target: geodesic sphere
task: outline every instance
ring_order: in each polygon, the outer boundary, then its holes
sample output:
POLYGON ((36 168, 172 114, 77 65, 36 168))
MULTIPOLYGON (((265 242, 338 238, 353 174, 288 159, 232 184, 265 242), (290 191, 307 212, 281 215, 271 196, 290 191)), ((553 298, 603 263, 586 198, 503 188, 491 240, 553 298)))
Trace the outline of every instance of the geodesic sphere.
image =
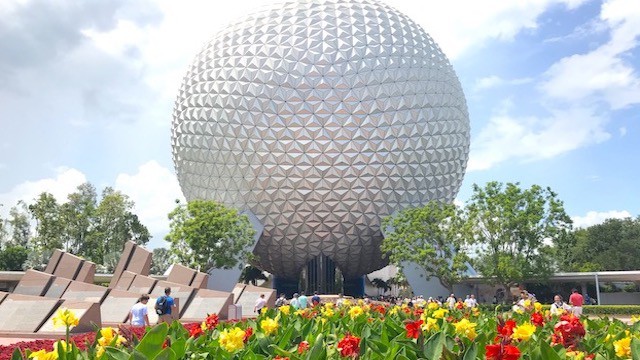
POLYGON ((284 278, 295 279, 308 261, 322 253, 333 260, 347 278, 363 275, 387 265, 378 248, 381 242, 380 219, 406 207, 422 205, 431 200, 452 201, 460 187, 468 159, 469 141, 469 119, 463 91, 451 64, 428 34, 403 14, 379 2, 363 0, 316 0, 285 3, 247 17, 217 33, 196 57, 186 75, 175 104, 172 127, 173 157, 181 187, 187 199, 213 199, 233 207, 251 210, 264 225, 265 230, 254 251, 260 268, 284 278))

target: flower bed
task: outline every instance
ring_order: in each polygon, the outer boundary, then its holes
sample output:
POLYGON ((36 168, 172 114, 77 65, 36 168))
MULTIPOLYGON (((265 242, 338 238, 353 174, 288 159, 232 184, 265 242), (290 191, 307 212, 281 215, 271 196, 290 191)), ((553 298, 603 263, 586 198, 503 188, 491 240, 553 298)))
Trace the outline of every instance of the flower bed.
MULTIPOLYGON (((211 315, 202 324, 186 324, 158 325, 147 329, 142 339, 129 328, 103 328, 95 334, 53 343, 32 342, 34 346, 19 346, 14 358, 119 359, 318 359, 459 359, 463 360, 482 359, 537 359, 640 359, 640 321, 630 326, 618 320, 577 318, 569 314, 552 314, 537 304, 532 304, 529 311, 515 312, 487 312, 476 309, 448 309, 432 304, 422 307, 367 305, 360 303, 337 307, 332 304, 325 304, 316 308, 296 311, 289 306, 262 312, 257 318, 238 322, 219 322, 216 315, 211 315)), ((66 326, 73 326, 73 319, 66 319, 66 326)))

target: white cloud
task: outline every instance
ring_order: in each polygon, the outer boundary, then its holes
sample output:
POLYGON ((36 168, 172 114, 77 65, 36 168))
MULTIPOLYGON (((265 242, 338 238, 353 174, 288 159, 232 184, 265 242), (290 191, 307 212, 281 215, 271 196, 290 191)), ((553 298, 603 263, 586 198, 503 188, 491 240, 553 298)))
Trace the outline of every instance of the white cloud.
POLYGON ((585 0, 523 0, 515 1, 493 0, 479 1, 457 0, 424 3, 419 1, 399 0, 388 0, 387 3, 408 15, 429 33, 449 57, 454 59, 473 47, 480 47, 488 39, 511 40, 520 32, 524 30, 538 28, 537 18, 551 7, 555 5, 563 5, 572 10, 587 1, 585 0))
MULTIPOLYGON (((545 71, 544 80, 539 86, 540 105, 551 115, 547 116, 515 116, 508 113, 513 109, 501 110, 488 123, 472 141, 472 148, 468 171, 489 169, 499 163, 512 159, 525 161, 549 158, 583 147, 603 142, 611 138, 606 126, 610 118, 610 110, 640 103, 640 77, 631 63, 625 60, 626 53, 637 47, 640 34, 640 8, 635 0, 613 0, 603 3, 598 23, 609 31, 611 39, 594 50, 584 54, 576 54, 560 59, 545 71)), ((488 88, 504 84, 508 81, 493 75, 478 81, 475 88, 488 88)), ((620 129, 621 137, 627 132, 620 129)))
POLYGON ((138 215, 142 223, 147 226, 153 237, 151 247, 161 246, 164 244, 162 237, 168 232, 169 224, 167 217, 168 213, 176 207, 175 200, 178 199, 184 203, 184 198, 174 172, 160 165, 156 161, 152 160, 140 166, 135 174, 120 174, 116 177, 114 188, 121 191, 130 197, 135 203, 134 213, 138 215))
POLYGON ((584 228, 602 223, 606 220, 613 218, 620 219, 627 218, 632 216, 628 211, 624 210, 612 210, 608 211, 600 212, 594 211, 590 211, 584 216, 571 216, 574 224, 574 228, 584 228))
POLYGON ((506 114, 498 114, 493 116, 472 142, 469 161, 467 171, 486 170, 500 163, 513 158, 527 161, 548 158, 585 146, 606 141, 611 136, 603 127, 609 119, 594 114, 593 110, 586 108, 570 108, 561 110, 552 110, 549 117, 516 117, 506 114))
POLYGON ((640 77, 630 61, 625 58, 626 53, 638 46, 638 36, 640 36, 640 8, 636 0, 613 0, 603 3, 599 21, 610 29, 610 40, 592 51, 582 54, 576 54, 563 58, 551 66, 545 74, 547 80, 541 84, 541 89, 548 97, 562 101, 579 101, 595 99, 604 101, 613 109, 623 108, 632 104, 640 103, 640 77))
POLYGON ((480 90, 484 90, 500 86, 509 85, 518 85, 530 83, 534 80, 531 78, 525 78, 505 79, 494 75, 483 78, 477 79, 475 86, 476 91, 480 90))
POLYGON ((10 208, 16 205, 20 199, 28 203, 32 202, 39 195, 43 192, 49 192, 61 203, 66 202, 67 196, 71 192, 75 191, 78 186, 87 181, 86 176, 81 172, 73 168, 61 167, 56 168, 54 177, 31 181, 27 181, 17 185, 7 192, 0 194, 0 203, 4 206, 0 208, 0 212, 5 216, 10 208))

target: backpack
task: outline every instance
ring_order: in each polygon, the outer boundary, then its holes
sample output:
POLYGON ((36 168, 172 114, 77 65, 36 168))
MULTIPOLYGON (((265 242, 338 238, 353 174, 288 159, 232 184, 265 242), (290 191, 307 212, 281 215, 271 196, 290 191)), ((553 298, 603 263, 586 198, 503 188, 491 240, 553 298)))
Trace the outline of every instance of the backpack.
POLYGON ((163 315, 167 313, 167 296, 162 296, 156 300, 155 309, 156 314, 161 315, 163 315))

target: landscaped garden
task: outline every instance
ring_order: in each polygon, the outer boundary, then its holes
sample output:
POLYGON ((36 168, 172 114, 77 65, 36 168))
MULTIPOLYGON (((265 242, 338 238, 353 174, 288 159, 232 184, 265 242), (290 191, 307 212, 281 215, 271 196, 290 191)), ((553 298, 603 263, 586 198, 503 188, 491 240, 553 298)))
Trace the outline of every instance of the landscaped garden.
MULTIPOLYGON (((289 359, 463 359, 640 359, 640 323, 632 316, 632 326, 615 319, 601 319, 577 318, 567 313, 552 314, 538 303, 531 304, 528 311, 483 311, 477 308, 448 309, 431 302, 424 307, 388 306, 377 304, 365 304, 361 301, 337 307, 332 302, 305 310, 295 310, 289 306, 263 311, 257 318, 234 322, 220 322, 214 313, 201 323, 158 325, 148 328, 102 328, 93 335, 69 336, 57 342, 40 340, 15 346, 13 350, 2 349, 2 358, 21 359, 289 359)), ((57 318, 59 325, 72 328, 78 321, 70 311, 60 311, 57 318)))

